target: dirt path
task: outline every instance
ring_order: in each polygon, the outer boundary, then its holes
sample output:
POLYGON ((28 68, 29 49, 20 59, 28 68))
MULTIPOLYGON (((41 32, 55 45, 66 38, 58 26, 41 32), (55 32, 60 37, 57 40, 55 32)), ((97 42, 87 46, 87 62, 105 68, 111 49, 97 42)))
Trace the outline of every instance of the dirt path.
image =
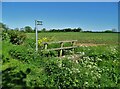
POLYGON ((76 43, 76 46, 95 46, 106 45, 104 44, 99 44, 87 43, 76 43))

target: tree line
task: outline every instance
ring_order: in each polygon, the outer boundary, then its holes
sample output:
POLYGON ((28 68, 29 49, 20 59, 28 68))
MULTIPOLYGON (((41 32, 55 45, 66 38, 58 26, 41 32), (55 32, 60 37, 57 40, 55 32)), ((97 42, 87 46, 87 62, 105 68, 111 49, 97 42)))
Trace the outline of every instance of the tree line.
MULTIPOLYGON (((43 32, 84 32, 91 33, 94 31, 83 31, 83 29, 79 27, 77 28, 72 28, 58 29, 51 29, 49 30, 45 28, 43 28, 40 30, 38 30, 38 33, 43 32)), ((28 33, 34 33, 35 31, 35 27, 33 30, 33 28, 29 26, 25 26, 24 28, 16 28, 12 29, 7 26, 6 24, 0 23, 0 28, 4 29, 5 31, 10 30, 14 30, 28 33)), ((111 33, 116 32, 116 29, 111 29, 113 30, 106 30, 101 32, 104 33, 102 32, 106 33, 111 33)), ((97 31, 97 33, 98 33, 98 32, 97 31)))
MULTIPOLYGON (((58 29, 52 29, 48 30, 45 28, 44 28, 40 30, 37 31, 40 32, 81 32, 82 30, 80 27, 78 28, 73 28, 72 30, 72 28, 58 29)), ((25 26, 24 28, 16 28, 12 29, 8 27, 6 27, 8 26, 2 23, 0 23, 1 27, 5 30, 7 31, 8 30, 15 30, 23 32, 29 32, 27 33, 31 32, 29 33, 35 32, 35 27, 33 30, 33 28, 29 26, 25 26)))

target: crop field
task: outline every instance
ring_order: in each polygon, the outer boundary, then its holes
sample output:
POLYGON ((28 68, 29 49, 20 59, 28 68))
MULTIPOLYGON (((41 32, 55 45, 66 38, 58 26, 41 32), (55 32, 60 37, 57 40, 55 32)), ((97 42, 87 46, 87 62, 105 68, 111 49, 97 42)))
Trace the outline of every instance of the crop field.
MULTIPOLYGON (((79 43, 84 43, 99 44, 117 44, 118 42, 118 33, 87 33, 73 32, 63 32, 55 33, 51 32, 53 33, 47 32, 45 33, 40 33, 38 34, 38 38, 47 37, 54 37, 54 40, 58 41, 63 40, 61 41, 66 40, 78 40, 79 43)), ((35 34, 33 33, 27 33, 27 37, 33 39, 35 38, 35 34)))
MULTIPOLYGON (((20 89, 24 88, 28 89, 32 87, 33 89, 38 88, 57 88, 62 89, 71 88, 69 89, 76 88, 108 88, 112 88, 119 89, 120 85, 120 70, 119 72, 120 64, 120 57, 118 42, 118 33, 92 33, 70 32, 61 32, 55 33, 51 32, 41 33, 38 34, 39 38, 38 42, 51 41, 55 41, 74 40, 78 40, 77 44, 79 47, 75 49, 75 54, 66 53, 66 51, 64 52, 64 56, 60 57, 56 56, 54 51, 50 52, 42 51, 35 52, 35 33, 25 33, 15 32, 15 34, 13 30, 13 32, 4 33, 3 35, 2 48, 2 65, 3 63, 2 70, 2 86, 8 89, 20 89), (80 46, 81 44, 84 46, 80 46)), ((44 46, 39 43, 39 47, 40 47, 44 46)), ((53 47, 55 46, 54 44, 53 47)))

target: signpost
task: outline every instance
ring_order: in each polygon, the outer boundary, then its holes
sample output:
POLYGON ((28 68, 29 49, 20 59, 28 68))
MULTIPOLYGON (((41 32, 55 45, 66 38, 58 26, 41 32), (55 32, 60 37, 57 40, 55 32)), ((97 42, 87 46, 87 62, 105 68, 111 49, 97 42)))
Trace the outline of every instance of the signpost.
POLYGON ((38 30, 37 26, 40 25, 42 25, 42 21, 35 20, 35 25, 36 35, 35 33, 36 37, 36 53, 38 50, 38 30))

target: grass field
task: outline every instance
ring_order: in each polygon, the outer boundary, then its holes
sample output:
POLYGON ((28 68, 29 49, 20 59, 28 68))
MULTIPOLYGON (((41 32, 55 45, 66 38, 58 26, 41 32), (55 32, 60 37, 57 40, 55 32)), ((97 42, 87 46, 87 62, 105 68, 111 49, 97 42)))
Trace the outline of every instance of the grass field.
MULTIPOLYGON (((57 41, 63 40, 61 41, 66 40, 78 40, 79 43, 85 43, 100 44, 117 44, 118 42, 118 33, 86 33, 72 32, 64 32, 66 33, 61 32, 57 33, 48 32, 46 33, 40 33, 38 34, 38 38, 47 37, 55 37, 53 38, 57 41)), ((35 33, 27 33, 27 37, 33 39, 35 38, 35 33)))

